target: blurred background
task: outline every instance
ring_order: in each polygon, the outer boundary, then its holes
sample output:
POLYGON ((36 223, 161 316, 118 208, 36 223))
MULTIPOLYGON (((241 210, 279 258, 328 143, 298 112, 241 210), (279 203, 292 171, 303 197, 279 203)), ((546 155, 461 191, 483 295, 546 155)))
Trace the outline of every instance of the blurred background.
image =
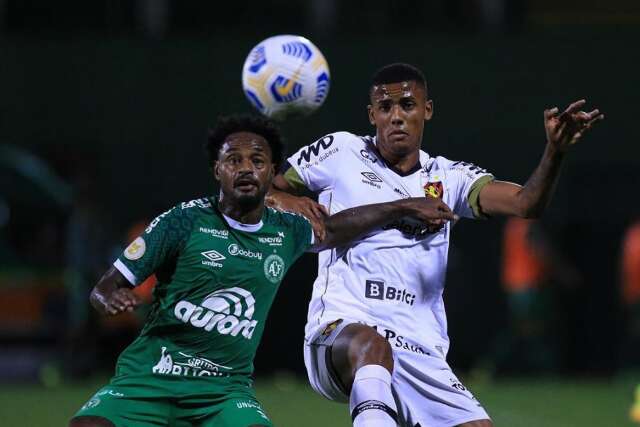
MULTIPOLYGON (((542 110, 586 97, 589 108, 600 108, 607 116, 569 155, 552 204, 541 221, 462 221, 453 231, 446 297, 452 345, 448 360, 501 426, 631 425, 635 385, 640 379, 640 135, 638 113, 640 62, 640 3, 635 0, 395 0, 265 0, 257 3, 160 0, 110 0, 49 2, 34 0, 0 0, 0 411, 8 425, 62 425, 112 373, 116 356, 133 338, 144 319, 144 308, 134 315, 105 320, 94 315, 87 300, 91 287, 146 222, 177 203, 216 192, 202 148, 208 127, 219 114, 250 111, 240 85, 241 67, 251 47, 276 33, 308 36, 323 52, 331 68, 332 84, 326 105, 310 117, 281 124, 290 152, 331 131, 346 130, 363 135, 373 132, 365 116, 370 75, 380 66, 397 61, 413 63, 425 72, 436 113, 426 127, 423 148, 431 154, 476 163, 502 179, 524 183, 539 160, 545 144, 542 110)), ((272 310, 256 363, 259 395, 278 426, 300 425, 306 413, 305 425, 350 425, 346 408, 321 400, 306 384, 301 345, 308 301, 315 276, 316 256, 306 255, 290 270, 272 310)))

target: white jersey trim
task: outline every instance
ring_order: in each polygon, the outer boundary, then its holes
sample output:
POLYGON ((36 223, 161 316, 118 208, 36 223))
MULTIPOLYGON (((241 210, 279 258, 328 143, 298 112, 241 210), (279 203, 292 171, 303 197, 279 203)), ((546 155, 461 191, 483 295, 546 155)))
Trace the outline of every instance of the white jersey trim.
POLYGON ((237 221, 233 219, 222 213, 223 216, 228 223, 230 227, 240 231, 251 232, 256 232, 260 230, 263 226, 263 220, 255 224, 245 224, 237 221))
POLYGON ((114 266, 133 286, 137 286, 139 284, 136 277, 125 264, 120 261, 120 259, 118 259, 114 262, 114 266))

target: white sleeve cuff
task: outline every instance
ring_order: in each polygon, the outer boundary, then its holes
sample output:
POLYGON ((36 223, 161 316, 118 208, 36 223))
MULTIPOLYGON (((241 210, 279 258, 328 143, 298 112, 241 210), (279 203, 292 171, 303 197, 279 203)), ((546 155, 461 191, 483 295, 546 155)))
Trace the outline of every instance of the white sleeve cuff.
POLYGON ((118 259, 113 264, 116 269, 134 286, 138 286, 138 282, 135 276, 127 266, 118 259))

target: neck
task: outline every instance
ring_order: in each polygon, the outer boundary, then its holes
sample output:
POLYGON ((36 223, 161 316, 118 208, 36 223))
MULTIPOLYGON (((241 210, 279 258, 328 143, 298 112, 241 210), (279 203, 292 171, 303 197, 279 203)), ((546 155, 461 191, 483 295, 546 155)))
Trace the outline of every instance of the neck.
POLYGON ((414 151, 407 154, 401 154, 390 152, 385 151, 379 148, 380 153, 390 167, 403 174, 408 172, 415 167, 419 160, 419 151, 414 151))
POLYGON ((243 224, 255 224, 259 223, 263 215, 264 209, 264 200, 262 199, 258 201, 249 203, 242 203, 235 199, 229 197, 225 197, 221 191, 218 206, 223 214, 243 224))

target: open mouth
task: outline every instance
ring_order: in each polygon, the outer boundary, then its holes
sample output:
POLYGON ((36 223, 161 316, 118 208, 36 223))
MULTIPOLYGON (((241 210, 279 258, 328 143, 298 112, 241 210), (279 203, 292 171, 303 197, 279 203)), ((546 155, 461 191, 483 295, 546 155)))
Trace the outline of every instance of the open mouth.
POLYGON ((236 181, 235 182, 234 187, 242 191, 249 191, 254 189, 258 187, 258 183, 255 181, 251 179, 240 179, 236 181))

